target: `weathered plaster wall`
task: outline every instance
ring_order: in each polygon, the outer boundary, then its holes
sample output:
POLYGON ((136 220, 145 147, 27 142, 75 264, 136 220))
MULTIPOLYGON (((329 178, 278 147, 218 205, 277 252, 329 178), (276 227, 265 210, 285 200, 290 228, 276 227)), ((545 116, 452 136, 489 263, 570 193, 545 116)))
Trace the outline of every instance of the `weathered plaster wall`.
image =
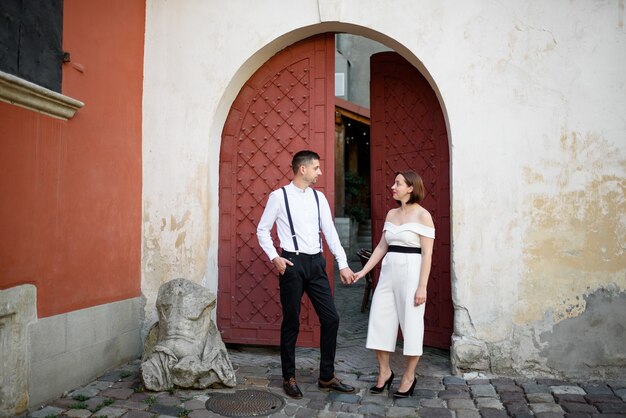
POLYGON ((449 129, 451 158, 453 294, 456 308, 452 358, 458 371, 477 370, 572 376, 585 364, 592 364, 599 375, 615 373, 614 364, 607 368, 600 357, 624 358, 611 351, 620 338, 614 322, 604 322, 594 329, 607 343, 604 353, 590 348, 598 340, 598 334, 571 335, 566 332, 574 323, 586 330, 602 312, 616 318, 624 314, 621 299, 626 283, 624 248, 626 239, 625 174, 626 57, 623 0, 498 2, 486 0, 463 2, 416 1, 328 0, 253 2, 238 0, 225 3, 194 1, 175 3, 162 0, 147 3, 144 97, 144 206, 142 291, 147 298, 147 327, 155 317, 153 307, 159 283, 181 275, 217 290, 218 168, 221 131, 228 109, 245 80, 276 51, 315 33, 334 31, 363 35, 398 51, 426 75, 440 98, 449 129), (581 345, 579 353, 596 353, 594 362, 582 357, 567 365, 555 354, 574 341, 581 345))
POLYGON ((544 349, 538 354, 547 359, 546 365, 552 369, 562 370, 569 375, 581 377, 623 376, 626 359, 626 353, 623 347, 626 330, 626 292, 618 290, 614 287, 610 286, 598 289, 584 297, 585 310, 579 315, 570 317, 559 322, 550 329, 540 334, 539 342, 544 349), (581 339, 585 342, 580 344, 581 339))

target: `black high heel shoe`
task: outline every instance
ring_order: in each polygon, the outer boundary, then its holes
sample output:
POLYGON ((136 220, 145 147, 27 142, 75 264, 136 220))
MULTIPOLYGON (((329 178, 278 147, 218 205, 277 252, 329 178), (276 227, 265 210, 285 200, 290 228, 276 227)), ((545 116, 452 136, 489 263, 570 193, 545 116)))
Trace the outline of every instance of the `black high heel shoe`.
POLYGON ((371 387, 370 390, 371 393, 378 394, 382 393, 386 386, 388 390, 390 389, 393 382, 394 377, 394 373, 392 370, 389 378, 383 385, 382 387, 374 386, 371 387))
POLYGON ((397 391, 392 394, 396 398, 406 398, 412 396, 413 393, 416 385, 416 376, 414 376, 414 379, 408 391, 402 392, 397 391))

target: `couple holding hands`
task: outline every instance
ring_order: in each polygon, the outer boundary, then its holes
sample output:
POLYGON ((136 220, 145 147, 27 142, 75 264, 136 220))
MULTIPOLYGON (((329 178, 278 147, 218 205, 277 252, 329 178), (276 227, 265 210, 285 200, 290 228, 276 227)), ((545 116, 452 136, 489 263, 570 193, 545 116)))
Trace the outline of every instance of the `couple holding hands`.
POLYGON ((427 284, 430 271, 435 230, 431 215, 419 204, 424 198, 425 192, 422 179, 414 171, 400 171, 396 176, 390 191, 400 206, 389 211, 385 219, 383 235, 363 269, 355 273, 348 267, 347 258, 336 231, 328 202, 322 193, 312 188, 321 174, 319 154, 305 150, 295 154, 292 160, 293 182, 271 193, 257 228, 257 235, 260 245, 279 273, 280 296, 283 318, 281 328, 280 349, 284 392, 295 399, 303 396, 295 377, 295 347, 299 329, 299 320, 302 295, 306 292, 319 318, 321 326, 320 347, 320 370, 318 385, 320 390, 350 393, 356 390, 335 376, 334 365, 339 320, 325 268, 326 263, 322 253, 322 233, 338 264, 342 283, 351 284, 362 278, 382 260, 380 276, 371 304, 366 347, 375 350, 379 368, 377 384, 369 389, 371 393, 382 393, 386 387, 390 391, 395 376, 390 367, 390 353, 395 351, 398 324, 402 330, 404 340, 403 353, 406 358, 406 366, 397 390, 392 394, 396 397, 412 396, 416 382, 415 370, 423 351, 424 311, 427 298, 427 284), (270 231, 276 223, 281 252, 277 253, 270 231))

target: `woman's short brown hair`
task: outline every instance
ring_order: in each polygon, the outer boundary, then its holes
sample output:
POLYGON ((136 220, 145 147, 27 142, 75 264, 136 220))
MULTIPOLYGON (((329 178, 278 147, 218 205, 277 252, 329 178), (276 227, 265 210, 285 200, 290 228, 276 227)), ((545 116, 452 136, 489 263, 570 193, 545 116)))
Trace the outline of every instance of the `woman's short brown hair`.
POLYGON ((424 184, 422 179, 415 171, 411 170, 406 170, 402 171, 398 171, 395 176, 402 175, 408 187, 413 187, 410 197, 407 203, 409 204, 416 203, 420 203, 424 199, 425 195, 425 189, 424 184))

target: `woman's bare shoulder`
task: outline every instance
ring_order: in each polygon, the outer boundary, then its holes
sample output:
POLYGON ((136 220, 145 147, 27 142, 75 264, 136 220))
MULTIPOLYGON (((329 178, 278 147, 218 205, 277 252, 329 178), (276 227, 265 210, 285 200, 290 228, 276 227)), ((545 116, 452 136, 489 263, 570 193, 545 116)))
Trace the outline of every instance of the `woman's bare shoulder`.
POLYGON ((434 223, 431 215, 425 208, 421 207, 418 211, 417 216, 418 222, 426 226, 433 227, 434 227, 434 223))
POLYGON ((385 220, 393 223, 393 221, 397 216, 398 208, 391 208, 387 213, 385 220))

